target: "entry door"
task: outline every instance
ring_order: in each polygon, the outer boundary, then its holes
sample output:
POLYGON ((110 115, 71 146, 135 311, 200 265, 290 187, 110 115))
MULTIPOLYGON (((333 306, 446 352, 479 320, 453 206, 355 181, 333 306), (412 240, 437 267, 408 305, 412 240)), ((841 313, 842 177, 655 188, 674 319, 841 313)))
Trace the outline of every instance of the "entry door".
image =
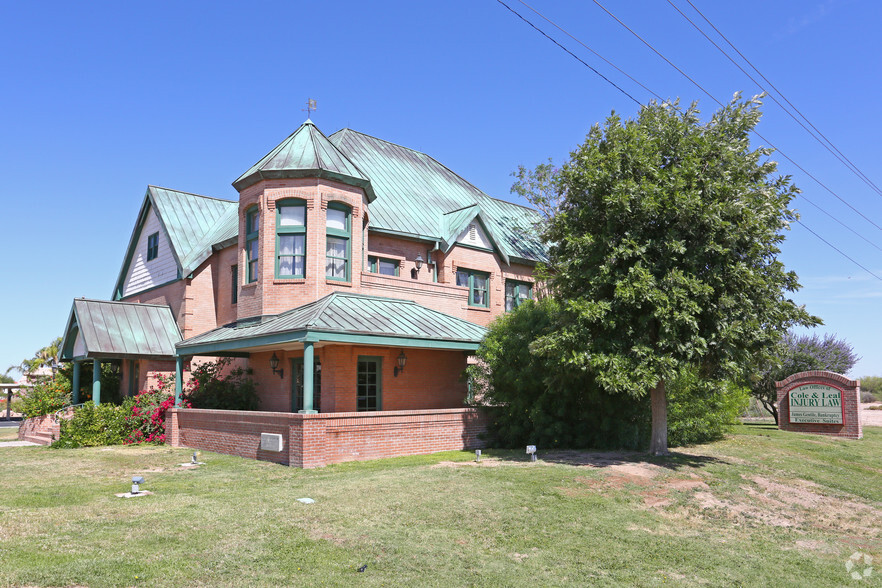
MULTIPOLYGON (((293 375, 291 400, 292 412, 296 412, 303 409, 304 373, 304 363, 303 358, 292 358, 292 371, 293 375)), ((313 409, 321 413, 321 362, 315 359, 314 364, 313 389, 313 409)))
POLYGON ((382 410, 382 357, 359 356, 357 364, 357 411, 375 411, 382 410))

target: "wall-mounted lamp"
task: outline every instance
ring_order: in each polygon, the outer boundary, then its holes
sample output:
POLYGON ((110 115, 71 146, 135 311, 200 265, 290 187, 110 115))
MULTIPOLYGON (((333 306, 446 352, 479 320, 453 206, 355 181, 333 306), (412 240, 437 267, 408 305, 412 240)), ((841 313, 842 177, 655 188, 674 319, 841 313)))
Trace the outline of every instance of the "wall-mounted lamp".
POLYGON ((394 367, 393 374, 396 378, 400 372, 402 373, 406 364, 407 359, 403 351, 402 351, 397 359, 398 366, 394 367))
POLYGON ((278 374, 282 379, 284 376, 284 369, 280 370, 277 370, 279 364, 279 360, 274 351, 274 353, 270 359, 270 364, 272 371, 274 375, 278 374))
POLYGON ((415 260, 415 266, 417 270, 420 270, 424 262, 424 261, 420 252, 418 254, 415 260))

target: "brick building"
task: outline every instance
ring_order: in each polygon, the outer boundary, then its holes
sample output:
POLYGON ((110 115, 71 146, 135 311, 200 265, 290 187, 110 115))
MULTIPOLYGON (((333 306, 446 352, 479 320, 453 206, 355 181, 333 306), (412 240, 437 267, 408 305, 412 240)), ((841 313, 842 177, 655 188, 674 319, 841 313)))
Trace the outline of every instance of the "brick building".
MULTIPOLYGON (((192 363, 216 357, 232 357, 252 370, 260 395, 260 413, 218 415, 222 411, 174 410, 170 419, 171 442, 305 466, 391 454, 415 453, 475 445, 481 417, 463 406, 468 386, 461 375, 491 319, 532 297, 534 266, 545 254, 532 229, 539 216, 534 210, 491 198, 426 154, 347 129, 326 136, 309 120, 233 182, 239 201, 230 201, 149 186, 110 301, 74 300, 62 347, 62 360, 74 362, 74 380, 78 380, 81 361, 121 361, 124 394, 150 386, 158 373, 177 373, 178 395, 192 363), (284 448, 274 453, 260 447, 260 434, 280 435, 284 448), (355 422, 375 432, 362 438, 352 432, 355 422), (388 448, 370 451, 368 447, 379 442, 388 448)), ((93 382, 93 398, 100 401, 100 382, 93 382)))

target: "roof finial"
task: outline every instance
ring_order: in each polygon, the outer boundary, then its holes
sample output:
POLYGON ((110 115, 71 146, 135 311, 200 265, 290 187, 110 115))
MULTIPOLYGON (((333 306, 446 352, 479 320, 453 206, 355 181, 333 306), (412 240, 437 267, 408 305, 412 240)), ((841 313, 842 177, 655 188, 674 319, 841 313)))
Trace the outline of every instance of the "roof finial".
POLYGON ((301 110, 305 110, 308 114, 308 119, 312 118, 311 117, 311 113, 317 110, 317 103, 315 99, 308 98, 307 104, 307 108, 301 110))

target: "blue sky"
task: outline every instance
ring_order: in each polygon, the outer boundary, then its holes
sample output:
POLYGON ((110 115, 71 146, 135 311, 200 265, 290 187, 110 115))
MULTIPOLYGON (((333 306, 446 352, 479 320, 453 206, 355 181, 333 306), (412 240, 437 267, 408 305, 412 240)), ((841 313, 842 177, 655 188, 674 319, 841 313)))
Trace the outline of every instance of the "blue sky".
MULTIPOLYGON (((74 297, 109 298, 147 184, 235 200, 232 181, 303 122, 307 97, 319 101, 313 120, 327 135, 345 126, 428 153, 492 196, 510 199, 511 173, 517 166, 564 160, 591 126, 613 112, 634 116, 637 104, 543 37, 494 0, 327 2, 0 3, 2 73, 0 155, 4 220, 0 243, 5 278, 0 283, 0 371, 28 356, 62 332, 74 297)), ((871 180, 882 186, 879 107, 882 4, 872 1, 692 2, 871 180)), ((851 375, 882 375, 882 342, 877 334, 882 281, 862 270, 799 225, 789 232, 780 259, 799 274, 804 288, 794 298, 826 321, 821 332, 834 332, 853 343, 862 359, 851 375)), ((714 112, 716 104, 590 1, 531 0, 528 4, 664 98, 698 101, 704 114, 714 112)), ((760 91, 664 0, 604 0, 604 5, 723 103, 739 90, 750 96, 760 91)), ((874 223, 882 225, 882 197, 837 161, 769 99, 759 132, 874 223)), ((794 166, 775 155, 805 194, 794 202, 808 228, 881 277, 882 233, 794 166), (855 236, 805 201, 806 197, 864 237, 855 236)), ((653 97, 516 0, 505 1, 642 103, 653 97)), ((671 0, 689 16, 704 24, 685 0, 671 0)))

